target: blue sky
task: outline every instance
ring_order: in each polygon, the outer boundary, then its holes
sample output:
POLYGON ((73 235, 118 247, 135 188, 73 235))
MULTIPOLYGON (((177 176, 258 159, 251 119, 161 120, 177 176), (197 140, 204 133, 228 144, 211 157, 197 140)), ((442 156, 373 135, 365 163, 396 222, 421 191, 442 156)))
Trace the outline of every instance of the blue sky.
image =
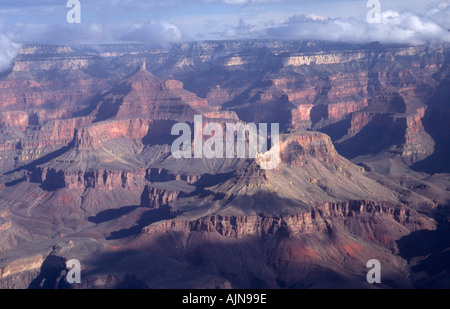
POLYGON ((366 20, 368 0, 317 0, 313 1, 295 0, 110 0, 80 0, 82 19, 81 24, 67 24, 66 15, 69 10, 66 6, 67 0, 0 0, 0 35, 14 43, 47 43, 60 44, 128 42, 161 43, 195 40, 226 39, 271 39, 275 38, 290 39, 316 39, 363 42, 376 40, 388 42, 415 43, 450 41, 447 31, 450 27, 450 1, 414 0, 380 0, 384 21, 379 25, 369 25, 366 20))

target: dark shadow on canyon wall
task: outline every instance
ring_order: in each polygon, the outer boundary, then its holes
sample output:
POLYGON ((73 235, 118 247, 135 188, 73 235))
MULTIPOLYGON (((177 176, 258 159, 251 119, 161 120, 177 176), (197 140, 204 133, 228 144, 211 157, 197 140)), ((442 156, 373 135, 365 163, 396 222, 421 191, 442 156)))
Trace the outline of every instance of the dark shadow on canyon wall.
MULTIPOLYGON (((170 212, 170 208, 166 207, 162 207, 155 209, 150 209, 144 212, 138 220, 136 221, 134 226, 115 231, 111 233, 107 240, 115 240, 141 234, 143 228, 151 224, 159 221, 169 219, 173 217, 170 212)), ((105 215, 103 214, 100 216, 102 217, 105 215)))
POLYGON ((175 136, 171 135, 171 131, 172 127, 177 123, 171 120, 159 120, 150 124, 147 135, 144 137, 142 141, 144 145, 172 145, 173 141, 180 136, 175 136))
POLYGON ((69 150, 74 146, 74 145, 73 141, 66 146, 64 146, 59 149, 47 154, 42 157, 24 165, 20 166, 13 170, 6 173, 5 174, 5 175, 9 175, 19 171, 22 170, 27 170, 31 171, 37 167, 39 165, 45 164, 46 163, 60 156, 69 150))
POLYGON ((397 243, 399 250, 399 255, 406 259, 410 264, 413 279, 416 274, 422 273, 426 274, 425 278, 418 276, 414 283, 415 288, 435 288, 439 289, 443 288, 447 289, 450 288, 450 217, 444 218, 441 217, 436 219, 438 223, 437 229, 433 231, 425 230, 416 231, 398 240, 397 243))
POLYGON ((333 142, 335 142, 346 135, 347 135, 349 129, 351 125, 351 120, 352 119, 348 118, 329 125, 323 128, 318 130, 319 131, 326 134, 330 137, 333 142))
POLYGON ((436 78, 441 79, 440 84, 437 88, 435 93, 430 99, 427 104, 427 108, 423 122, 425 130, 431 136, 435 142, 435 146, 434 153, 424 160, 417 163, 412 166, 414 170, 431 174, 438 173, 450 173, 450 127, 449 123, 450 115, 450 55, 449 53, 442 69, 442 77, 437 76, 436 78))
POLYGON ((116 209, 108 209, 100 212, 94 216, 89 217, 88 219, 89 221, 97 224, 110 221, 118 218, 131 212, 139 207, 140 206, 126 206, 116 209))
MULTIPOLYGON (((105 254, 97 259, 90 274, 95 278, 99 274, 109 273, 108 276, 115 277, 121 285, 127 275, 131 279, 129 285, 138 284, 152 288, 175 288, 190 289, 201 288, 270 289, 359 288, 370 288, 364 274, 357 274, 340 268, 336 266, 300 261, 288 258, 286 253, 296 249, 297 244, 301 244, 305 240, 299 239, 293 240, 282 234, 260 236, 250 236, 238 239, 220 236, 217 232, 195 231, 189 233, 188 237, 182 232, 169 232, 158 235, 144 235, 139 241, 144 242, 147 237, 155 244, 153 248, 146 248, 145 252, 129 250, 125 252, 105 254), (290 244, 287 248, 286 241, 290 244)), ((396 287, 394 282, 389 286, 386 278, 383 287, 396 287)))
POLYGON ((66 281, 65 276, 67 272, 66 265, 66 260, 61 257, 53 255, 49 255, 44 261, 41 267, 39 275, 31 282, 28 288, 31 289, 70 289, 73 287, 66 281))
POLYGON ((360 155, 372 154, 376 154, 393 145, 403 144, 405 133, 407 127, 406 123, 406 119, 399 119, 395 120, 388 115, 378 115, 355 136, 335 145, 336 149, 340 154, 348 159, 352 159, 360 155))

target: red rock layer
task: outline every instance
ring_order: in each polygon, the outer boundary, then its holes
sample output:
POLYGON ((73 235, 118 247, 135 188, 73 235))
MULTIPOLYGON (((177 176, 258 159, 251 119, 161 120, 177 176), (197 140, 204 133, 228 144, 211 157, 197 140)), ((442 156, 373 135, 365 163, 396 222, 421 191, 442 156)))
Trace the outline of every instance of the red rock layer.
MULTIPOLYGON (((175 219, 153 224, 142 229, 142 234, 162 234, 171 231, 182 231, 188 233, 194 231, 216 232, 223 236, 238 238, 242 238, 249 235, 260 236, 269 234, 273 235, 284 229, 284 233, 303 234, 327 231, 330 227, 326 219, 337 218, 344 218, 360 216, 365 214, 378 215, 382 215, 391 218, 400 224, 405 226, 412 231, 423 229, 434 229, 434 225, 432 221, 421 216, 414 211, 388 203, 379 203, 368 201, 351 201, 343 203, 325 203, 316 205, 317 208, 311 208, 307 211, 298 214, 290 215, 284 215, 279 217, 259 215, 260 216, 226 216, 216 215, 203 217, 198 219, 186 220, 175 219)), ((382 238, 378 242, 386 242, 382 238)), ((372 236, 366 235, 369 239, 372 236)))
POLYGON ((212 110, 207 103, 207 100, 200 98, 193 94, 183 89, 183 85, 180 81, 170 80, 164 81, 154 76, 144 68, 122 81, 103 97, 98 106, 97 120, 104 120, 114 118, 129 118, 138 115, 152 119, 162 119, 192 121, 194 115, 201 115, 205 112, 212 110))
POLYGON ((153 186, 146 185, 142 194, 141 201, 141 205, 154 208, 159 208, 166 205, 171 202, 176 200, 184 195, 184 193, 178 190, 171 190, 159 188, 151 187, 153 186))
POLYGON ((32 173, 28 175, 28 181, 33 182, 41 183, 46 187, 54 189, 57 188, 65 188, 73 190, 79 189, 84 190, 90 188, 109 191, 120 188, 131 190, 140 190, 143 186, 143 182, 145 175, 145 169, 137 169, 133 171, 107 170, 72 171, 62 170, 58 170, 46 167, 37 167, 32 173))
POLYGON ((149 119, 136 118, 132 119, 114 120, 100 122, 79 128, 76 132, 75 137, 75 146, 79 149, 97 148, 105 141, 125 137, 132 139, 141 139, 147 135, 151 121, 149 119))
POLYGON ((293 164, 300 161, 307 155, 315 157, 330 163, 340 159, 329 136, 325 134, 317 132, 302 132, 302 134, 291 134, 286 138, 281 140, 280 147, 280 155, 282 163, 293 164))

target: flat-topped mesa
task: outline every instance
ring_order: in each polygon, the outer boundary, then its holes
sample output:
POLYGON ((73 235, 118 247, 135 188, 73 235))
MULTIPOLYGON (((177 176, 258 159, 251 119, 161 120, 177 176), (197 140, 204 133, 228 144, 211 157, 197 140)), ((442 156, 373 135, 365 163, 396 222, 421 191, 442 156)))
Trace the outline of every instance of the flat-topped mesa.
POLYGON ((336 162, 340 158, 329 136, 320 132, 300 131, 291 134, 283 135, 280 142, 280 153, 281 163, 290 165, 292 164, 296 165, 301 163, 305 156, 310 156, 328 163, 336 162))
POLYGON ((75 53, 74 49, 68 46, 58 45, 23 45, 19 48, 18 52, 19 56, 30 55, 30 56, 35 55, 33 56, 42 55, 55 55, 70 54, 75 53))

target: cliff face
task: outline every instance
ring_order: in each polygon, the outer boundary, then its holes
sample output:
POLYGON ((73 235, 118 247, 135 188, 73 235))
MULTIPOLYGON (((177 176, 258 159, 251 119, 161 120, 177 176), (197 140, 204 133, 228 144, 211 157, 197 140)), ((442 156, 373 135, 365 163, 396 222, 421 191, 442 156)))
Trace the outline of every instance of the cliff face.
POLYGON ((142 194, 141 199, 141 204, 145 206, 155 208, 159 208, 165 206, 181 197, 182 197, 186 194, 179 190, 172 190, 161 188, 157 188, 147 185, 146 185, 142 194))
MULTIPOLYGON (((408 253, 401 243, 428 233, 441 233, 441 221, 449 186, 446 174, 431 175, 413 172, 409 167, 435 160, 434 154, 446 159, 446 134, 448 107, 448 50, 444 47, 424 47, 336 44, 308 41, 232 41, 175 44, 166 49, 153 49, 144 45, 106 45, 95 47, 23 46, 10 71, 0 79, 0 287, 26 287, 45 282, 45 270, 50 260, 57 261, 57 274, 64 272, 59 263, 78 255, 86 267, 85 287, 116 287, 128 284, 146 287, 231 287, 236 288, 368 287, 365 278, 367 261, 376 257, 382 262, 386 276, 384 287, 412 287, 415 283, 408 253), (274 170, 261 170, 262 158, 244 159, 173 158, 171 151, 173 124, 184 122, 191 126, 195 115, 202 115, 204 125, 217 122, 224 129, 226 123, 280 123, 280 162, 274 170), (105 273, 103 259, 110 262, 114 274, 105 273)), ((442 250, 440 243, 429 241, 430 245, 442 250)))
POLYGON ((134 118, 136 119, 116 120, 101 122, 81 127, 76 131, 74 139, 75 147, 79 149, 88 149, 100 147, 103 142, 110 140, 126 137, 132 139, 143 139, 148 133, 151 120, 149 119, 134 118))
MULTIPOLYGON (((407 287, 412 284, 404 277, 407 272, 404 263, 389 252, 398 252, 396 241, 416 229, 434 228, 434 223, 419 214, 388 203, 377 203, 365 201, 353 201, 344 203, 324 203, 297 214, 276 216, 261 215, 247 216, 224 216, 220 215, 208 216, 189 221, 173 219, 154 224, 143 229, 142 240, 150 241, 157 238, 176 239, 173 247, 185 252, 186 259, 198 267, 206 267, 211 264, 230 281, 232 287, 282 287, 299 288, 308 286, 319 287, 337 287, 327 280, 330 273, 345 277, 352 273, 351 279, 341 281, 350 286, 364 286, 362 270, 368 256, 376 256, 384 266, 385 278, 394 282, 392 287, 407 287), (320 284, 315 276, 311 276, 313 269, 322 280, 320 284), (256 254, 258 258, 244 258, 256 254), (238 263, 233 256, 239 256, 238 263), (323 265, 327 265, 326 270, 322 269, 323 265), (250 275, 243 270, 251 271, 250 275), (253 281, 256 276, 257 282, 253 281)), ((156 246, 151 245, 147 248, 151 252, 162 254, 156 246)))
POLYGON ((435 223, 414 211, 388 203, 380 203, 369 201, 353 201, 342 203, 322 203, 301 213, 292 215, 270 216, 263 215, 255 216, 225 216, 219 215, 203 217, 192 221, 170 220, 146 227, 142 230, 142 234, 156 235, 169 232, 183 232, 188 234, 192 232, 204 232, 217 233, 222 236, 236 238, 243 238, 247 236, 261 236, 281 234, 294 235, 300 235, 316 233, 327 233, 331 231, 333 222, 350 218, 378 216, 384 220, 388 219, 400 226, 402 232, 388 235, 378 235, 374 230, 366 230, 363 235, 366 240, 375 241, 392 249, 390 246, 395 246, 394 240, 402 236, 405 232, 426 229, 435 229, 435 223))
POLYGON ((308 156, 318 158, 328 163, 339 161, 340 157, 337 153, 329 137, 318 132, 310 133, 303 132, 300 134, 294 134, 285 136, 280 144, 280 155, 282 164, 293 164, 301 162, 308 156))
MULTIPOLYGON (((235 111, 242 120, 249 122, 280 122, 283 127, 302 128, 320 130, 326 133, 334 131, 331 135, 334 142, 339 145, 343 142, 342 148, 355 148, 359 139, 351 139, 362 131, 379 114, 390 116, 383 119, 385 127, 396 127, 399 118, 404 118, 406 123, 403 129, 403 135, 389 145, 395 148, 395 153, 406 163, 410 165, 425 158, 432 153, 433 144, 425 130, 417 130, 423 117, 423 111, 436 83, 433 76, 444 62, 445 52, 443 48, 433 50, 422 47, 386 46, 376 46, 368 45, 357 48, 344 45, 320 51, 320 44, 302 43, 296 45, 287 42, 276 44, 259 42, 260 46, 264 45, 269 53, 255 57, 248 55, 248 51, 239 51, 245 46, 233 45, 235 51, 230 55, 225 56, 216 64, 221 68, 216 71, 205 69, 201 65, 198 73, 178 71, 174 74, 196 93, 207 98, 210 104, 235 111), (220 77, 231 70, 236 71, 241 74, 225 80, 220 77), (267 67, 263 68, 257 65, 267 62, 267 67), (415 122, 417 127, 411 130, 415 122), (196 81, 192 83, 192 75, 196 81)), ((194 63, 210 63, 214 60, 209 56, 217 46, 213 44, 209 46, 195 46, 196 53, 192 52, 194 63)), ((192 45, 183 50, 191 52, 192 45)), ((254 42, 254 49, 261 48, 254 42)), ((372 129, 370 125, 363 133, 372 129)), ((382 129, 378 124, 374 125, 382 129)))
POLYGON ((3 110, 15 110, 49 108, 58 109, 63 108, 67 111, 75 111, 84 105, 87 100, 98 92, 109 87, 111 77, 103 78, 95 75, 92 69, 104 66, 104 62, 95 55, 77 52, 69 47, 39 46, 24 46, 19 50, 19 54, 14 61, 11 74, 0 82, 0 105, 3 110))
POLYGON ((145 174, 145 169, 130 171, 108 170, 69 171, 60 170, 44 167, 39 167, 28 176, 28 180, 32 182, 41 183, 44 187, 53 189, 61 188, 65 188, 73 190, 85 190, 89 188, 104 190, 112 190, 120 188, 131 190, 140 190, 145 174))

